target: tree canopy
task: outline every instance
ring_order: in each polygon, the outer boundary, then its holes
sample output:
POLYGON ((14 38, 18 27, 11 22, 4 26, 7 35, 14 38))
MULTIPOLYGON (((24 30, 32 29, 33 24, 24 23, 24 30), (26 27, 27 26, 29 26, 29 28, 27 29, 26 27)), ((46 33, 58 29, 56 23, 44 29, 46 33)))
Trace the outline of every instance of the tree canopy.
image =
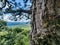
MULTIPOLYGON (((0 1, 0 6, 3 6, 1 7, 0 8, 0 15, 7 14, 9 13, 13 15, 15 19, 16 19, 16 16, 19 15, 20 20, 21 18, 22 14, 23 15, 26 17, 28 18, 26 19, 30 19, 31 15, 31 7, 32 3, 31 5, 32 1, 30 0, 4 0, 0 1), (24 14, 25 12, 25 16, 24 14), (29 16, 28 17, 28 15, 29 15, 29 16)), ((15 20, 15 21, 16 21, 16 20, 15 20)))

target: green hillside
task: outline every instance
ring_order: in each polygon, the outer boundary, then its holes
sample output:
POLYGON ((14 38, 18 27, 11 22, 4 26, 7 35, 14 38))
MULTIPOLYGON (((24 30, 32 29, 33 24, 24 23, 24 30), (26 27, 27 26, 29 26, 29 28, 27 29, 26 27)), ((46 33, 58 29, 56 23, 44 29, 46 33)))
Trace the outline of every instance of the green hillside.
POLYGON ((0 28, 0 45, 29 45, 30 42, 29 37, 29 33, 31 29, 30 25, 23 25, 11 26, 6 26, 2 25, 3 28, 0 28))

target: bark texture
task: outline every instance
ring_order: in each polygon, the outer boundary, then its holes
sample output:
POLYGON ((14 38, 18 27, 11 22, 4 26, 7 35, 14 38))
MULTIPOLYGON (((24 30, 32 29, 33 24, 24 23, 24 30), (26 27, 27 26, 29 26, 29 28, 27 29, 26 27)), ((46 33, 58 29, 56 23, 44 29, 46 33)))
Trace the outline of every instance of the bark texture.
POLYGON ((33 0, 32 5, 33 3, 32 8, 32 20, 31 18, 32 22, 31 25, 32 29, 30 35, 30 44, 33 45, 58 45, 60 44, 56 42, 58 41, 59 42, 57 39, 56 29, 56 25, 54 17, 56 16, 55 7, 55 1, 57 0, 33 0))

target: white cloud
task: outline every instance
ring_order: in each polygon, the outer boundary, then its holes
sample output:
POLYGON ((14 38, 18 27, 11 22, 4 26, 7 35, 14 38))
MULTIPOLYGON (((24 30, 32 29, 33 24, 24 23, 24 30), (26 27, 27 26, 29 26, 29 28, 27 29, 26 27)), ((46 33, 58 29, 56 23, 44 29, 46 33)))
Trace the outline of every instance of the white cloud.
MULTIPOLYGON (((13 17, 12 16, 11 14, 4 14, 3 16, 3 20, 9 22, 13 22, 15 21, 13 20, 8 19, 13 17)), ((30 21, 30 19, 26 20, 26 17, 25 16, 20 20, 17 15, 17 21, 14 22, 31 22, 30 21)))
POLYGON ((30 22, 30 19, 26 20, 27 19, 21 19, 20 22, 30 22))
POLYGON ((10 20, 9 19, 9 15, 4 15, 3 20, 6 21, 12 21, 10 20))
POLYGON ((6 21, 12 21, 8 18, 13 15, 9 14, 3 14, 3 20, 6 21))

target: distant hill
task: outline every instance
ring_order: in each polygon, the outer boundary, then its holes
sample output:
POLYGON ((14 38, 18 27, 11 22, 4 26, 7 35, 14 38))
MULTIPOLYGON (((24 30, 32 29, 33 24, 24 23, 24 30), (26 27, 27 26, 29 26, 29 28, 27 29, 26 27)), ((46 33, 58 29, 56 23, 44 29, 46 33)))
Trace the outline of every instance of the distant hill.
POLYGON ((30 22, 7 22, 7 26, 11 26, 20 25, 30 24, 30 22))

